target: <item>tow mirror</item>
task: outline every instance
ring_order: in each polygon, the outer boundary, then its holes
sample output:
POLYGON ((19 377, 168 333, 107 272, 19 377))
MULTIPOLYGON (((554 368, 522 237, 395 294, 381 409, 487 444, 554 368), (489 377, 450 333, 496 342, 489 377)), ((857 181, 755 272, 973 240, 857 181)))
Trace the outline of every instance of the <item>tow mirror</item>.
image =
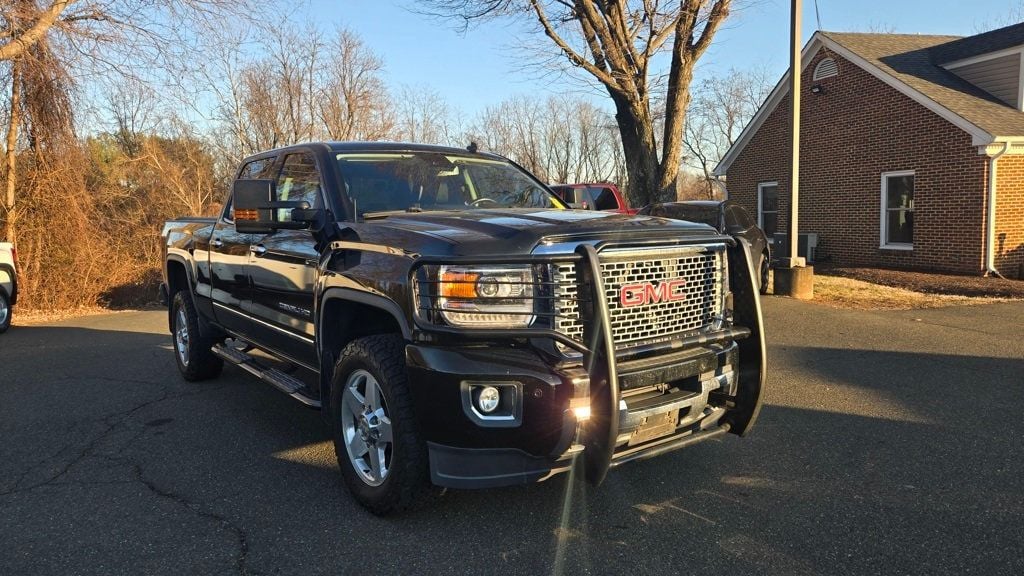
POLYGON ((234 182, 232 193, 233 216, 236 230, 241 233, 269 233, 278 229, 304 229, 319 218, 320 210, 311 209, 307 201, 274 201, 275 181, 267 179, 239 179, 234 182))

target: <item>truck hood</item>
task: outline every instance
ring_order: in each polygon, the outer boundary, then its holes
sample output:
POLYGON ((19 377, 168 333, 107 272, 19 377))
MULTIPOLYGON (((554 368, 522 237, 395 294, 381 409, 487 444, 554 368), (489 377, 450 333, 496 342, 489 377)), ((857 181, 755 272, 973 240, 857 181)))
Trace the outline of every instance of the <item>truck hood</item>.
POLYGON ((540 242, 565 242, 591 240, 622 241, 663 237, 667 239, 717 237, 718 232, 708 225, 649 216, 637 216, 595 211, 540 209, 495 209, 479 210, 402 213, 358 225, 361 239, 403 248, 417 246, 418 253, 440 255, 529 254, 540 242))

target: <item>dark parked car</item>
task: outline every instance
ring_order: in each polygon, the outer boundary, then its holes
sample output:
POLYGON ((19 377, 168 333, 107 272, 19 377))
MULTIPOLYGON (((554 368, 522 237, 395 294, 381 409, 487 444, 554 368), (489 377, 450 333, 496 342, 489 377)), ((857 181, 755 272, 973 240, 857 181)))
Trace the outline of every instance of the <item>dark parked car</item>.
POLYGON ((730 200, 718 201, 699 201, 698 200, 647 205, 639 210, 638 214, 664 217, 708 224, 714 227, 721 232, 745 238, 751 244, 751 255, 761 255, 756 262, 758 271, 759 289, 762 295, 767 293, 771 255, 771 244, 766 235, 742 206, 730 200))

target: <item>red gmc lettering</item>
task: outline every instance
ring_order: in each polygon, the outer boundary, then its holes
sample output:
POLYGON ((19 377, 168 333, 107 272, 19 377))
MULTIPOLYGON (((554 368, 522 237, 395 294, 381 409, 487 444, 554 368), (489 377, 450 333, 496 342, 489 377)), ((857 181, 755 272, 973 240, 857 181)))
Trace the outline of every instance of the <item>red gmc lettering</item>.
POLYGON ((657 284, 649 283, 631 284, 622 287, 620 291, 620 306, 625 307, 630 307, 663 302, 682 301, 686 299, 686 295, 683 289, 686 283, 682 278, 657 284))

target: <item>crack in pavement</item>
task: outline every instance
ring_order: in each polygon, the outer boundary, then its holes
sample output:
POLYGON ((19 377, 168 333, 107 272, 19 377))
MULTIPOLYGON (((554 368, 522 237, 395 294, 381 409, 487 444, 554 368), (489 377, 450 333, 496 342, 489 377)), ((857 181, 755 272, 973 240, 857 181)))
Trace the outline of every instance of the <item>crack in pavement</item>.
MULTIPOLYGON (((164 388, 160 397, 137 405, 127 410, 105 416, 99 419, 90 422, 100 422, 106 427, 93 438, 74 456, 48 478, 23 488, 18 487, 22 480, 35 469, 47 461, 46 460, 26 470, 13 485, 11 489, 0 493, 0 497, 26 492, 49 484, 61 478, 70 471, 70 469, 93 454, 93 450, 112 433, 130 416, 136 412, 154 404, 164 401, 170 396, 168 390, 164 388)), ((58 456, 68 447, 57 452, 58 456)))
POLYGON ((235 566, 237 573, 241 576, 255 576, 260 573, 250 569, 247 565, 249 550, 249 538, 246 531, 225 516, 214 512, 202 509, 200 505, 194 503, 184 496, 159 486, 152 480, 146 478, 142 466, 137 462, 127 457, 120 458, 107 456, 98 456, 109 461, 130 466, 133 474, 133 481, 140 483, 152 493, 159 497, 180 505, 198 517, 213 521, 234 535, 237 542, 238 552, 235 557, 235 566))
MULTIPOLYGON (((159 403, 203 394, 229 387, 225 385, 204 387, 197 391, 172 395, 168 386, 162 386, 159 397, 148 400, 121 411, 88 421, 102 423, 105 427, 97 434, 74 456, 67 461, 57 472, 46 479, 24 487, 18 486, 26 476, 46 462, 64 453, 69 447, 65 446, 54 455, 31 467, 21 474, 10 489, 0 493, 0 498, 51 486, 90 486, 139 483, 156 496, 174 502, 199 517, 213 521, 223 529, 234 535, 238 548, 234 563, 236 572, 242 576, 259 574, 247 566, 249 550, 249 538, 244 530, 225 516, 203 509, 183 496, 161 487, 145 476, 142 465, 122 454, 146 433, 146 427, 141 428, 110 455, 95 453, 98 447, 123 427, 134 414, 159 403), (78 464, 90 457, 129 467, 132 471, 132 479, 120 481, 59 481, 78 464)), ((155 383, 121 378, 97 377, 87 377, 100 380, 159 385, 155 383)))
MULTIPOLYGON (((76 465, 94 454, 96 447, 118 430, 120 426, 134 414, 144 409, 167 400, 179 399, 202 394, 223 388, 227 385, 212 387, 205 387, 201 390, 181 394, 171 395, 168 386, 150 382, 128 379, 87 376, 85 378, 133 384, 145 384, 161 386, 160 397, 143 402, 125 410, 103 416, 97 419, 85 420, 86 423, 101 423, 104 427, 101 431, 52 475, 48 478, 25 487, 19 487, 22 481, 33 472, 51 460, 57 458, 70 449, 70 445, 63 447, 54 454, 31 466, 21 473, 9 489, 0 492, 0 498, 33 490, 52 483, 65 475, 76 465)), ((136 435, 122 449, 126 448, 140 435, 136 435)), ((79 381, 81 377, 72 380, 79 381)))

